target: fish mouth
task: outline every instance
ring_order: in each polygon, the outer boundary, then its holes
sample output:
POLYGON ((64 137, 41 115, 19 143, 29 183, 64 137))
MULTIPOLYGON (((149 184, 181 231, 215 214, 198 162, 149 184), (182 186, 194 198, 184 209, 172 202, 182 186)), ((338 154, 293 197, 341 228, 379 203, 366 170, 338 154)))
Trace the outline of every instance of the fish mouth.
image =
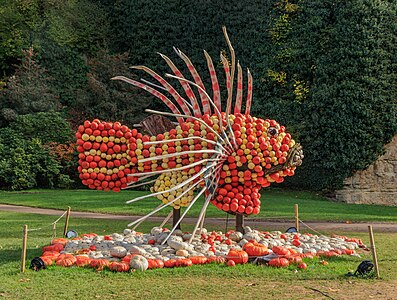
POLYGON ((294 167, 300 166, 304 157, 303 152, 302 146, 298 143, 291 148, 284 164, 280 165, 273 166, 269 169, 264 170, 264 176, 269 175, 279 171, 294 167))

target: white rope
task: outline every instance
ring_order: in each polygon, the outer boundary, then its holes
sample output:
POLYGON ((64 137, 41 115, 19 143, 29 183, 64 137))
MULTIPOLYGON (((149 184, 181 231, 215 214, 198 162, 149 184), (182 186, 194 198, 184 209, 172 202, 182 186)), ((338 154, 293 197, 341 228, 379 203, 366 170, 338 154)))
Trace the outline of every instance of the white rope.
POLYGON ((67 212, 66 210, 57 220, 50 224, 55 224, 63 217, 64 217, 67 212))
POLYGON ((305 223, 299 219, 298 219, 300 223, 301 223, 308 228, 314 232, 321 235, 325 235, 324 234, 314 229, 310 226, 305 223))
POLYGON ((50 227, 52 228, 54 224, 56 224, 60 219, 64 217, 67 212, 66 210, 60 217, 49 225, 43 227, 30 229, 26 230, 29 232, 32 231, 34 231, 43 230, 41 229, 50 227))

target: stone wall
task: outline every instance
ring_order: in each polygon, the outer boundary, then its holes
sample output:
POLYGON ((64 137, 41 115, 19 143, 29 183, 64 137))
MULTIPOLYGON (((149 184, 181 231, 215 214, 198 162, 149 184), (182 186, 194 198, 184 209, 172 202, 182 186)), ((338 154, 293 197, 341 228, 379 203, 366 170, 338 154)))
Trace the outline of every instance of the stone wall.
POLYGON ((351 177, 345 180, 343 189, 336 191, 336 199, 343 202, 361 204, 377 204, 393 206, 397 206, 397 134, 388 145, 385 146, 385 154, 379 157, 377 161, 376 161, 366 169, 358 172, 351 177))

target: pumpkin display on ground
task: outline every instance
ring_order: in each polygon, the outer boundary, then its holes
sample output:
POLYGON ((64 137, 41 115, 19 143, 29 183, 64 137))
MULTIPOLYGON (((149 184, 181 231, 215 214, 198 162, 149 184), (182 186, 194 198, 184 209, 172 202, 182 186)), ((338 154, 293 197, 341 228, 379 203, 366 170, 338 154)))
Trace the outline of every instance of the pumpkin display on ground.
POLYGON ((154 227, 150 233, 144 234, 127 229, 121 234, 116 233, 104 236, 98 235, 82 235, 81 238, 68 240, 61 252, 51 251, 44 251, 42 258, 46 266, 51 266, 55 260, 57 266, 68 267, 91 267, 98 271, 108 269, 115 272, 142 271, 153 269, 181 267, 188 267, 195 265, 218 264, 232 266, 254 262, 258 258, 265 259, 269 267, 286 267, 290 266, 295 269, 304 270, 311 259, 316 258, 324 265, 322 258, 335 257, 342 255, 357 255, 356 250, 363 246, 361 240, 338 236, 330 237, 299 233, 263 232, 246 227, 247 234, 231 231, 225 233, 212 231, 208 233, 204 228, 202 235, 193 239, 191 243, 187 243, 191 234, 176 230, 166 244, 161 243, 169 233, 168 229, 154 227), (84 254, 80 254, 82 249, 93 249, 84 254), (297 240, 301 241, 298 246, 293 242, 297 240))

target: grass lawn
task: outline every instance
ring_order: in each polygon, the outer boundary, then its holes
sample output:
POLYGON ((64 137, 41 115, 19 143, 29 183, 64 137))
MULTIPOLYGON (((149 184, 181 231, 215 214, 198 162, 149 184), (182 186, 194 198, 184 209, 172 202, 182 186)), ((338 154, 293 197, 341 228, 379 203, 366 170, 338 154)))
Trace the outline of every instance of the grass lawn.
MULTIPOLYGON (((397 293, 397 258, 395 254, 397 238, 395 234, 376 234, 375 238, 377 245, 382 280, 347 278, 343 275, 350 270, 354 270, 363 259, 372 259, 367 251, 363 253, 362 258, 346 256, 330 259, 328 266, 319 265, 318 260, 308 261, 309 268, 305 271, 293 272, 294 268, 276 269, 251 265, 243 265, 232 268, 216 265, 196 266, 185 268, 151 270, 141 273, 114 274, 108 271, 96 272, 91 269, 51 267, 47 270, 36 272, 28 270, 23 274, 19 272, 21 244, 22 224, 28 224, 30 228, 43 228, 39 230, 29 232, 28 245, 28 262, 41 253, 41 248, 51 240, 51 224, 54 220, 53 216, 0 212, 0 285, 0 295, 7 299, 47 299, 54 297, 61 299, 204 299, 220 297, 230 299, 263 299, 267 298, 290 299, 324 299, 323 295, 310 288, 318 289, 337 299, 393 299, 393 292, 397 293)), ((73 218, 69 226, 80 233, 94 232, 101 235, 124 230, 125 222, 105 220, 93 222, 87 219, 73 218)), ((367 234, 353 234, 348 235, 364 239, 364 243, 369 244, 367 234)), ((141 230, 148 231, 152 224, 144 223, 141 230)))
MULTIPOLYGON (((302 220, 345 221, 360 221, 397 222, 397 207, 389 207, 377 205, 361 205, 333 202, 314 193, 297 191, 287 191, 276 189, 268 189, 262 195, 262 208, 258 217, 264 219, 294 219, 294 203, 299 204, 299 215, 302 220)), ((118 193, 105 193, 100 191, 86 190, 30 190, 19 192, 0 192, 0 203, 7 204, 23 205, 35 207, 52 208, 65 210, 69 206, 76 211, 87 211, 116 214, 143 215, 148 213, 160 204, 160 200, 150 198, 126 205, 126 201, 143 195, 147 192, 125 190, 118 193)), ((207 217, 226 217, 225 213, 217 209, 213 205, 209 205, 207 212, 207 217)), ((200 199, 192 208, 187 216, 197 216, 204 200, 200 199)), ((169 213, 169 207, 156 214, 163 217, 169 213)))

